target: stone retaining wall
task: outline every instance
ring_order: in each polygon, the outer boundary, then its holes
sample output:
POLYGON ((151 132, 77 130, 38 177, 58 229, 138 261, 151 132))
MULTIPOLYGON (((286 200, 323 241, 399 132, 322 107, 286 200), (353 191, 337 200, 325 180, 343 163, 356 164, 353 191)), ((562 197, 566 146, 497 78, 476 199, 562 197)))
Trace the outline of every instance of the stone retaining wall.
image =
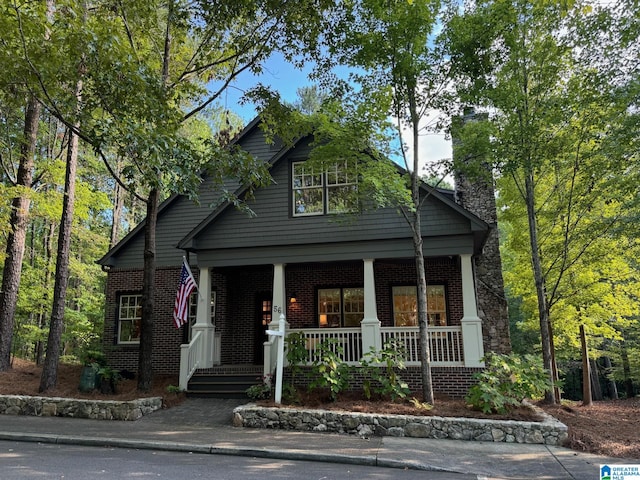
POLYGON ((541 412, 544 420, 540 422, 531 422, 428 416, 388 415, 305 409, 261 407, 250 404, 234 408, 234 426, 322 432, 332 432, 356 434, 364 437, 375 436, 417 437, 426 438, 537 444, 561 445, 567 437, 567 427, 555 419, 541 412))
POLYGON ((143 398, 130 401, 113 401, 74 399, 67 398, 12 395, 0 396, 0 414, 13 415, 52 416, 108 420, 136 420, 162 407, 162 397, 143 398))

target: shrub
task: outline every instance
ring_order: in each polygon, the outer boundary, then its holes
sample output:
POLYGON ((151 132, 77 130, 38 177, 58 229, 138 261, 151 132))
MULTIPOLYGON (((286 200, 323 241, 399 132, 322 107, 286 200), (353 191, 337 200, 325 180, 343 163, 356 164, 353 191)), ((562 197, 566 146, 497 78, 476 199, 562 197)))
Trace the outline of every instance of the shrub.
POLYGON ((270 398, 272 390, 271 379, 271 375, 260 377, 261 383, 251 386, 245 391, 248 397, 253 400, 262 400, 270 398))
POLYGON ((291 382, 295 383, 296 376, 302 372, 302 365, 308 360, 308 352, 306 348, 306 338, 303 332, 295 332, 286 336, 285 342, 286 350, 286 358, 291 374, 291 382))
POLYGON ((360 364, 365 370, 365 378, 363 381, 363 386, 365 397, 370 400, 372 393, 372 380, 378 384, 373 388, 373 392, 385 396, 389 396, 393 402, 398 398, 405 398, 410 392, 408 384, 404 382, 396 372, 397 369, 401 370, 405 369, 406 350, 405 345, 395 339, 386 343, 381 350, 377 351, 372 347, 370 351, 360 360, 360 364))
POLYGON ((533 399, 542 397, 550 385, 547 371, 543 368, 541 359, 533 355, 520 356, 515 354, 503 355, 491 353, 485 356, 484 360, 486 364, 485 370, 474 375, 477 383, 471 387, 465 399, 473 407, 487 413, 506 413, 512 408, 520 405, 524 399, 529 398, 533 399))
POLYGON ((312 374, 315 378, 308 388, 328 388, 330 392, 330 396, 333 401, 337 400, 337 395, 348 387, 351 374, 349 366, 342 360, 341 356, 344 351, 342 346, 336 339, 331 339, 321 342, 316 348, 316 359, 313 363, 312 368, 312 374))

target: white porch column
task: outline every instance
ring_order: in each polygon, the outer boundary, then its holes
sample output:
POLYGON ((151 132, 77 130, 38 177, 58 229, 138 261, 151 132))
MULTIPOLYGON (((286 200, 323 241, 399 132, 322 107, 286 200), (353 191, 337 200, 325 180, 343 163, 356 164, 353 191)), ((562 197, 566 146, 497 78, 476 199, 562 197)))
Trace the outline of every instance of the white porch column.
MULTIPOLYGON (((287 305, 285 287, 285 264, 274 264, 274 275, 272 292, 272 321, 269 327, 271 330, 282 330, 286 331, 288 328, 288 324, 286 320, 287 305), (284 322, 284 327, 281 329, 280 323, 284 322)), ((271 344, 271 350, 269 354, 265 351, 265 361, 264 370, 265 374, 274 372, 276 366, 277 354, 277 348, 278 342, 283 342, 285 337, 275 337, 275 341, 271 344)))
POLYGON ((362 340, 362 348, 363 354, 368 353, 372 347, 377 351, 381 350, 381 334, 380 329, 381 323, 377 317, 377 313, 373 259, 364 259, 364 317, 361 322, 362 340))
POLYGON ((209 268, 201 267, 199 272, 198 293, 198 299, 196 317, 196 322, 192 328, 192 336, 201 331, 202 343, 201 355, 199 361, 200 368, 209 368, 213 366, 213 361, 214 357, 213 352, 214 345, 215 329, 211 322, 211 284, 209 268))
POLYGON ((462 335, 465 367, 484 367, 484 362, 480 361, 484 354, 481 318, 480 320, 477 311, 475 284, 471 258, 471 254, 460 254, 461 262, 462 284, 463 304, 462 335))

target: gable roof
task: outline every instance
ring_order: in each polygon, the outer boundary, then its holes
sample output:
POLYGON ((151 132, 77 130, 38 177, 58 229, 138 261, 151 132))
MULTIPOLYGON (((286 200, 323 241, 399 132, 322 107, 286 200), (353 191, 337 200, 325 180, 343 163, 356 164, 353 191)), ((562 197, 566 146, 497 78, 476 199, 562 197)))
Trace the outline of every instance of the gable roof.
MULTIPOLYGON (((231 201, 220 202, 212 211, 209 207, 200 207, 198 211, 199 217, 193 214, 180 216, 174 212, 168 215, 179 216, 179 220, 173 220, 173 229, 164 236, 173 238, 171 247, 176 254, 183 255, 176 250, 180 249, 198 253, 200 246, 205 247, 198 240, 203 238, 217 221, 227 225, 232 211, 237 211, 231 201)), ((489 228, 485 222, 453 201, 453 192, 423 184, 422 187, 428 196, 445 210, 454 213, 460 219, 464 219, 468 230, 473 236, 473 251, 479 251, 487 235, 489 228)), ((116 258, 120 253, 127 257, 127 250, 130 245, 138 245, 132 249, 139 250, 145 224, 144 220, 97 262, 103 265, 116 265, 120 263, 116 258)), ((261 150, 262 155, 272 171, 281 164, 286 164, 294 149, 303 145, 304 138, 300 138, 291 145, 284 146, 273 152, 269 148, 261 150)), ((186 210, 186 197, 175 194, 164 201, 159 208, 158 219, 160 226, 160 221, 172 208, 186 210)), ((260 137, 256 139, 251 138, 261 122, 258 116, 237 135, 232 144, 239 144, 259 140, 264 144, 264 139, 260 137)), ((245 194, 248 186, 241 186, 235 189, 234 194, 239 197, 245 194)), ((352 235, 341 240, 336 237, 335 242, 359 240, 352 235)), ((271 188, 283 188, 283 185, 271 185, 258 190, 260 191, 271 188)), ((398 165, 398 172, 405 171, 398 165)), ((286 182, 289 189, 288 181, 281 179, 281 182, 286 182)), ((193 203, 192 209, 198 209, 193 203)), ((204 182, 200 192, 205 188, 204 182)), ((395 234, 394 238, 401 238, 395 234)), ((241 223, 246 222, 242 218, 241 223)))

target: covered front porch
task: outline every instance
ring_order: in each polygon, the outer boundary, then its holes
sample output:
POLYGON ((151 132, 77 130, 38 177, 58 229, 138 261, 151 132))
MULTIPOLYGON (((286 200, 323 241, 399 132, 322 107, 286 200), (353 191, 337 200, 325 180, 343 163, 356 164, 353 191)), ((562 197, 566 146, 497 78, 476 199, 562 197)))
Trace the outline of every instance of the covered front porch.
MULTIPOLYGON (((385 305, 379 297, 381 289, 376 287, 375 259, 362 259, 360 265, 360 275, 363 294, 363 317, 358 326, 328 328, 323 322, 323 315, 319 315, 315 325, 311 321, 301 322, 292 302, 294 292, 304 288, 294 274, 287 280, 285 263, 277 263, 272 266, 272 273, 270 309, 263 324, 263 329, 278 330, 281 322, 286 335, 295 332, 301 332, 305 336, 308 353, 308 363, 312 363, 316 354, 316 346, 329 338, 342 345, 343 360, 350 364, 357 364, 364 355, 372 349, 379 350, 387 343, 393 340, 404 346, 407 354, 406 364, 409 368, 420 366, 419 331, 418 326, 397 326, 388 320, 388 313, 383 314, 385 321, 381 321, 378 314, 378 305, 385 305)), ((471 254, 462 254, 457 259, 461 280, 461 317, 449 325, 429 326, 428 330, 431 361, 432 366, 446 371, 463 368, 481 368, 484 353, 481 322, 477 312, 472 261, 471 254)), ((199 292, 196 320, 192 327, 191 341, 181 346, 180 375, 180 388, 186 389, 190 378, 198 370, 209 369, 221 363, 224 338, 217 329, 211 313, 212 270, 208 267, 200 267, 199 272, 199 292)), ((278 337, 270 336, 262 345, 261 359, 263 375, 273 374, 275 367, 278 337)), ((378 278, 382 277, 378 270, 378 278)))

